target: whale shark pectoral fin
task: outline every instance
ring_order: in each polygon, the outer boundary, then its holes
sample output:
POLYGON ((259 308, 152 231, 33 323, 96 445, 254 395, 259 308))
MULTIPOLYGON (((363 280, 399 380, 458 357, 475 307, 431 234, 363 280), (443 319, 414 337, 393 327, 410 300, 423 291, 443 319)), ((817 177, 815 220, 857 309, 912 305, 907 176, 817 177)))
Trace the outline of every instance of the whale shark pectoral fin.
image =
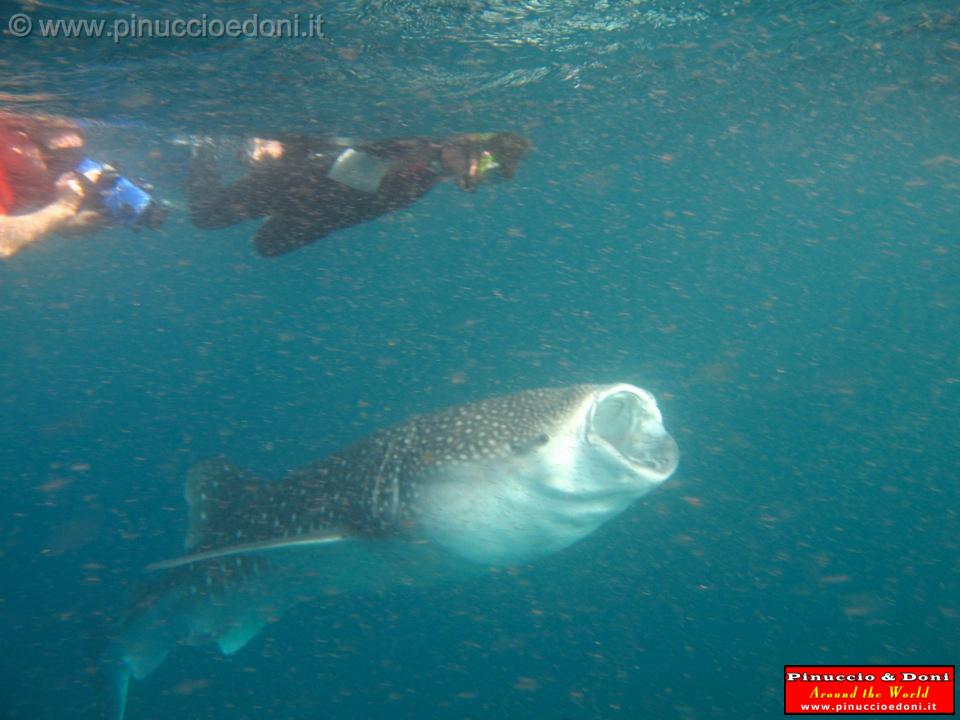
POLYGON ((224 632, 218 637, 216 641, 222 653, 226 655, 230 655, 236 652, 245 646, 262 628, 265 623, 262 620, 251 618, 235 626, 224 632))
POLYGON ((223 547, 153 563, 145 567, 149 571, 154 571, 170 569, 198 562, 233 556, 255 554, 274 551, 304 549, 337 543, 349 540, 351 536, 339 531, 332 530, 322 532, 223 547))

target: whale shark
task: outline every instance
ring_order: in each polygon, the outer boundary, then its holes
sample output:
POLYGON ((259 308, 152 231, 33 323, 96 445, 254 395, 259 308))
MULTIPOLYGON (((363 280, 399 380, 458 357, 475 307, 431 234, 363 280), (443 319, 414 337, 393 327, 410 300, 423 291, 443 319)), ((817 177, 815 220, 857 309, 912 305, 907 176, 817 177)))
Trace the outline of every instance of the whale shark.
POLYGON ((115 675, 115 718, 124 718, 130 678, 145 679, 177 646, 215 643, 225 655, 239 651, 270 621, 299 602, 331 592, 358 592, 469 577, 491 567, 523 564, 560 551, 584 538, 671 476, 678 464, 678 448, 651 393, 628 383, 529 390, 408 418, 404 423, 382 429, 338 452, 274 480, 263 479, 220 458, 203 462, 189 471, 184 492, 189 510, 184 555, 154 562, 112 638, 109 660, 115 675))

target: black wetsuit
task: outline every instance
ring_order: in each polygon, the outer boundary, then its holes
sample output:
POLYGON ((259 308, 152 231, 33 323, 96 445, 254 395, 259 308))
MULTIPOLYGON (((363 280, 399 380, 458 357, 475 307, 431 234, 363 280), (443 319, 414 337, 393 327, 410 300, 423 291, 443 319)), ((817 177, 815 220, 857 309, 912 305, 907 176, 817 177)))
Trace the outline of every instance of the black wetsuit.
POLYGON ((384 214, 413 204, 444 177, 440 168, 440 144, 425 138, 398 139, 354 146, 355 150, 384 161, 388 168, 374 192, 360 190, 329 178, 328 172, 346 147, 323 138, 280 138, 285 150, 281 158, 268 161, 239 180, 225 187, 220 184, 220 175, 209 151, 201 149, 191 166, 188 191, 191 219, 197 227, 207 229, 224 228, 247 220, 268 217, 254 236, 255 247, 262 256, 276 256, 298 249, 337 230, 374 219, 384 214))

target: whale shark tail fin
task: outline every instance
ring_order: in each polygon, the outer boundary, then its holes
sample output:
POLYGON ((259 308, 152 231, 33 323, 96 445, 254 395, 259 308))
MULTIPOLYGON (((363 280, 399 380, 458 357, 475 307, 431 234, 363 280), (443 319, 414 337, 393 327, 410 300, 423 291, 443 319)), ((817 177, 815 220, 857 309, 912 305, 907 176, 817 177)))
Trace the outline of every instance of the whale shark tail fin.
MULTIPOLYGON (((101 677, 102 691, 107 698, 110 720, 124 720, 126 712, 128 692, 131 678, 143 679, 164 661, 171 648, 168 644, 161 644, 147 634, 140 632, 136 632, 137 628, 131 628, 134 632, 129 639, 118 635, 101 664, 101 677)), ((151 619, 157 621, 157 616, 151 619)))
POLYGON ((116 662, 113 671, 113 677, 112 720, 124 720, 126 711, 127 698, 131 672, 130 668, 124 663, 116 662))
POLYGON ((188 526, 185 540, 185 554, 151 564, 113 638, 108 658, 117 666, 108 670, 113 684, 115 720, 122 720, 131 676, 139 681, 152 673, 177 646, 215 643, 224 654, 232 654, 246 645, 273 618, 303 599, 302 574, 296 558, 303 552, 345 544, 354 538, 349 529, 335 528, 300 529, 292 533, 275 522, 261 522, 263 513, 274 509, 276 486, 219 458, 199 463, 189 471, 184 492, 189 508, 188 526))
POLYGON ((130 667, 118 658, 116 640, 112 632, 113 621, 107 614, 97 613, 88 618, 81 631, 82 649, 83 683, 87 686, 93 699, 91 714, 97 717, 110 718, 110 720, 123 720, 125 712, 127 689, 131 672, 130 667))

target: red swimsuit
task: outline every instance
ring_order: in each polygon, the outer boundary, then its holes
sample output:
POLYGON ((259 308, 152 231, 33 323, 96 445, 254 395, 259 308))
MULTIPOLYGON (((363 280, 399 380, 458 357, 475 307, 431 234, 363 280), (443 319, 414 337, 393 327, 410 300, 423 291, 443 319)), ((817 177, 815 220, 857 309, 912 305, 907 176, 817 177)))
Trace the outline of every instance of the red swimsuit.
POLYGON ((9 185, 6 171, 4 165, 0 164, 0 215, 6 215, 10 214, 14 207, 14 199, 12 190, 9 185))
POLYGON ((24 132, 7 127, 0 126, 0 215, 9 215, 18 214, 49 202, 55 197, 54 183, 38 147, 24 132))

